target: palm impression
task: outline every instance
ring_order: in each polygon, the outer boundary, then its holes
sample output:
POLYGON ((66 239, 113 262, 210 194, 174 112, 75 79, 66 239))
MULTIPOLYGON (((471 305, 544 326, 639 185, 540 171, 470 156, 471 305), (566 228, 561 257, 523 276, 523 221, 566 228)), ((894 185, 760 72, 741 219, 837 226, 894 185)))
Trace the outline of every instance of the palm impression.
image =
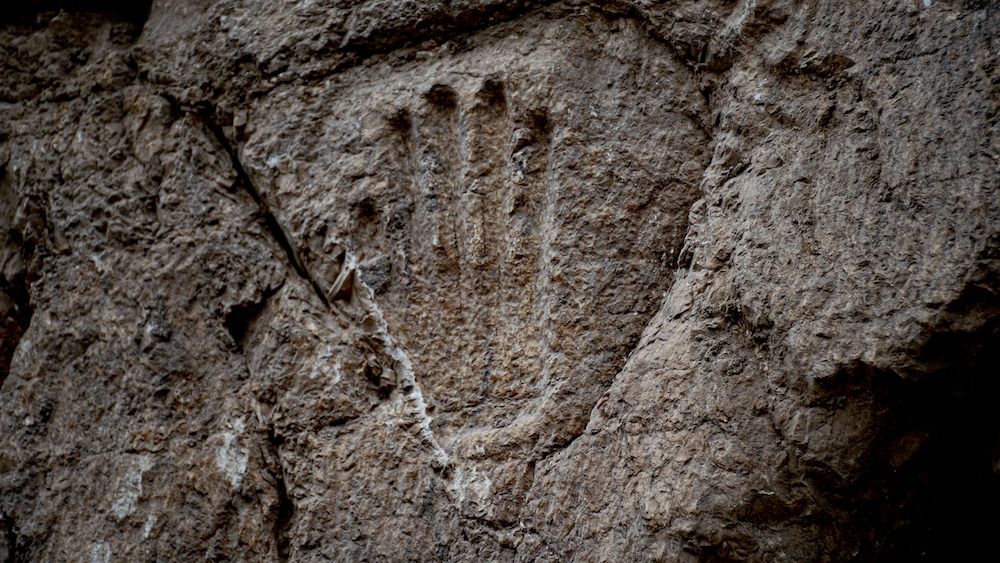
POLYGON ((439 443, 458 461, 519 459, 533 464, 583 431, 592 408, 624 362, 669 285, 709 147, 699 117, 685 112, 705 105, 689 72, 658 44, 634 28, 619 29, 610 42, 590 41, 586 30, 567 22, 538 30, 535 38, 502 37, 477 50, 390 67, 373 65, 348 72, 371 74, 371 78, 348 77, 346 91, 336 81, 276 91, 257 107, 242 155, 253 178, 299 248, 310 273, 332 288, 349 256, 357 257, 358 277, 372 290, 394 340, 409 356, 439 443), (487 50, 495 68, 483 74, 482 53, 487 50), (307 107, 285 105, 294 99, 313 99, 307 107))

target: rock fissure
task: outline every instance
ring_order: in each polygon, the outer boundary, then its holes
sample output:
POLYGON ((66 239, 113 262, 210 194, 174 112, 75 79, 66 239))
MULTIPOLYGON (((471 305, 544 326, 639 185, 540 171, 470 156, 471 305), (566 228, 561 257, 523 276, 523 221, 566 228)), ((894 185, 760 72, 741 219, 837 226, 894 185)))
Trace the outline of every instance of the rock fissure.
POLYGON ((195 103, 188 106, 180 103, 177 98, 167 93, 160 93, 174 107, 195 117, 207 128, 229 157, 237 177, 237 182, 256 205, 269 234, 285 255, 292 270, 307 284, 324 306, 330 308, 330 299, 304 265, 298 252, 284 228, 253 183, 243 167, 236 149, 232 146, 223 129, 215 120, 213 116, 217 110, 214 105, 204 102, 195 103))
MULTIPOLYGON (((427 412, 427 406, 413 370, 412 364, 407 354, 394 340, 389 331, 388 325, 381 310, 375 301, 374 292, 356 275, 357 288, 354 294, 368 315, 368 319, 374 322, 376 332, 384 346, 383 351, 387 356, 395 361, 394 369, 397 377, 394 393, 396 399, 406 411, 403 412, 416 418, 415 427, 420 437, 431 450, 434 456, 433 462, 436 469, 446 469, 450 464, 450 457, 434 437, 431 418, 427 412)), ((352 252, 348 251, 344 268, 355 269, 357 261, 352 252)))
POLYGON ((274 429, 270 427, 267 430, 267 447, 272 466, 270 472, 273 479, 272 485, 276 495, 276 505, 274 509, 272 534, 277 556, 279 561, 288 561, 291 529, 295 515, 295 507, 289 496, 285 476, 285 471, 281 461, 280 449, 282 440, 276 435, 274 429))

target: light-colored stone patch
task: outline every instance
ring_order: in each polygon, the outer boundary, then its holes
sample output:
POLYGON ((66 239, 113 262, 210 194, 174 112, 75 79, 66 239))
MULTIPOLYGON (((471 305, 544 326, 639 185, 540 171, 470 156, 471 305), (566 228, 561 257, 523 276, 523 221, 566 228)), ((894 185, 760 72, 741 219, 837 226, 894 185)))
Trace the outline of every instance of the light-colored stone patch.
POLYGON ((95 542, 90 545, 89 552, 89 563, 110 563, 112 559, 112 551, 110 545, 107 543, 102 541, 100 542, 95 542))
POLYGON ((492 482, 488 476, 473 468, 467 471, 457 466, 450 487, 457 504, 461 506, 467 502, 476 512, 483 510, 492 490, 492 482))
POLYGON ((216 467, 226 476, 234 491, 239 491, 242 485, 242 481, 246 473, 249 455, 248 449, 240 444, 239 436, 245 431, 245 422, 241 419, 235 419, 229 423, 230 429, 221 433, 222 444, 216 453, 215 460, 216 467))
POLYGON ((148 514, 143 526, 143 539, 148 539, 150 535, 153 528, 157 524, 158 518, 154 513, 148 514))
POLYGON ((339 383, 342 379, 342 359, 338 356, 335 357, 334 349, 328 344, 322 344, 317 351, 317 360, 312 366, 309 376, 310 379, 317 379, 323 377, 330 378, 333 384, 339 383), (331 369, 331 362, 333 365, 331 369))
POLYGON ((120 483, 118 489, 118 493, 111 507, 111 512, 119 522, 134 512, 138 500, 142 494, 142 482, 144 473, 154 466, 151 456, 139 455, 136 459, 120 483))

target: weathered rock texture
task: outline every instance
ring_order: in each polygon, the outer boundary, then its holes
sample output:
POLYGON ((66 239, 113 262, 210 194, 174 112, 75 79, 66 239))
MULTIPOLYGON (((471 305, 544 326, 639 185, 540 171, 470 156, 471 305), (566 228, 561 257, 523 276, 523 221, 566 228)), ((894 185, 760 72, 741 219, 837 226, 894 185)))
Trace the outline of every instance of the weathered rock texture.
POLYGON ((28 2, 2 16, 0 64, 0 561, 385 560, 542 561, 954 559, 986 547, 997 525, 1000 419, 997 413, 1000 267, 1000 9, 995 2, 711 0, 646 1, 158 0, 151 2, 28 2))

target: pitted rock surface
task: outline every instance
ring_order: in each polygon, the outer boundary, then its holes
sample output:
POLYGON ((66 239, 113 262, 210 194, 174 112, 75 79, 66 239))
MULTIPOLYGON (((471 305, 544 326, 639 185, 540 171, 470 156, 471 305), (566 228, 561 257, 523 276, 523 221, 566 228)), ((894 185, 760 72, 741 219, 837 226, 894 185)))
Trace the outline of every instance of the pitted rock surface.
POLYGON ((1000 7, 981 1, 818 2, 699 0, 656 1, 156 0, 28 1, 0 16, 0 381, 0 561, 462 561, 935 560, 973 557, 989 547, 1000 489, 1000 417, 996 415, 1000 272, 1000 7))

